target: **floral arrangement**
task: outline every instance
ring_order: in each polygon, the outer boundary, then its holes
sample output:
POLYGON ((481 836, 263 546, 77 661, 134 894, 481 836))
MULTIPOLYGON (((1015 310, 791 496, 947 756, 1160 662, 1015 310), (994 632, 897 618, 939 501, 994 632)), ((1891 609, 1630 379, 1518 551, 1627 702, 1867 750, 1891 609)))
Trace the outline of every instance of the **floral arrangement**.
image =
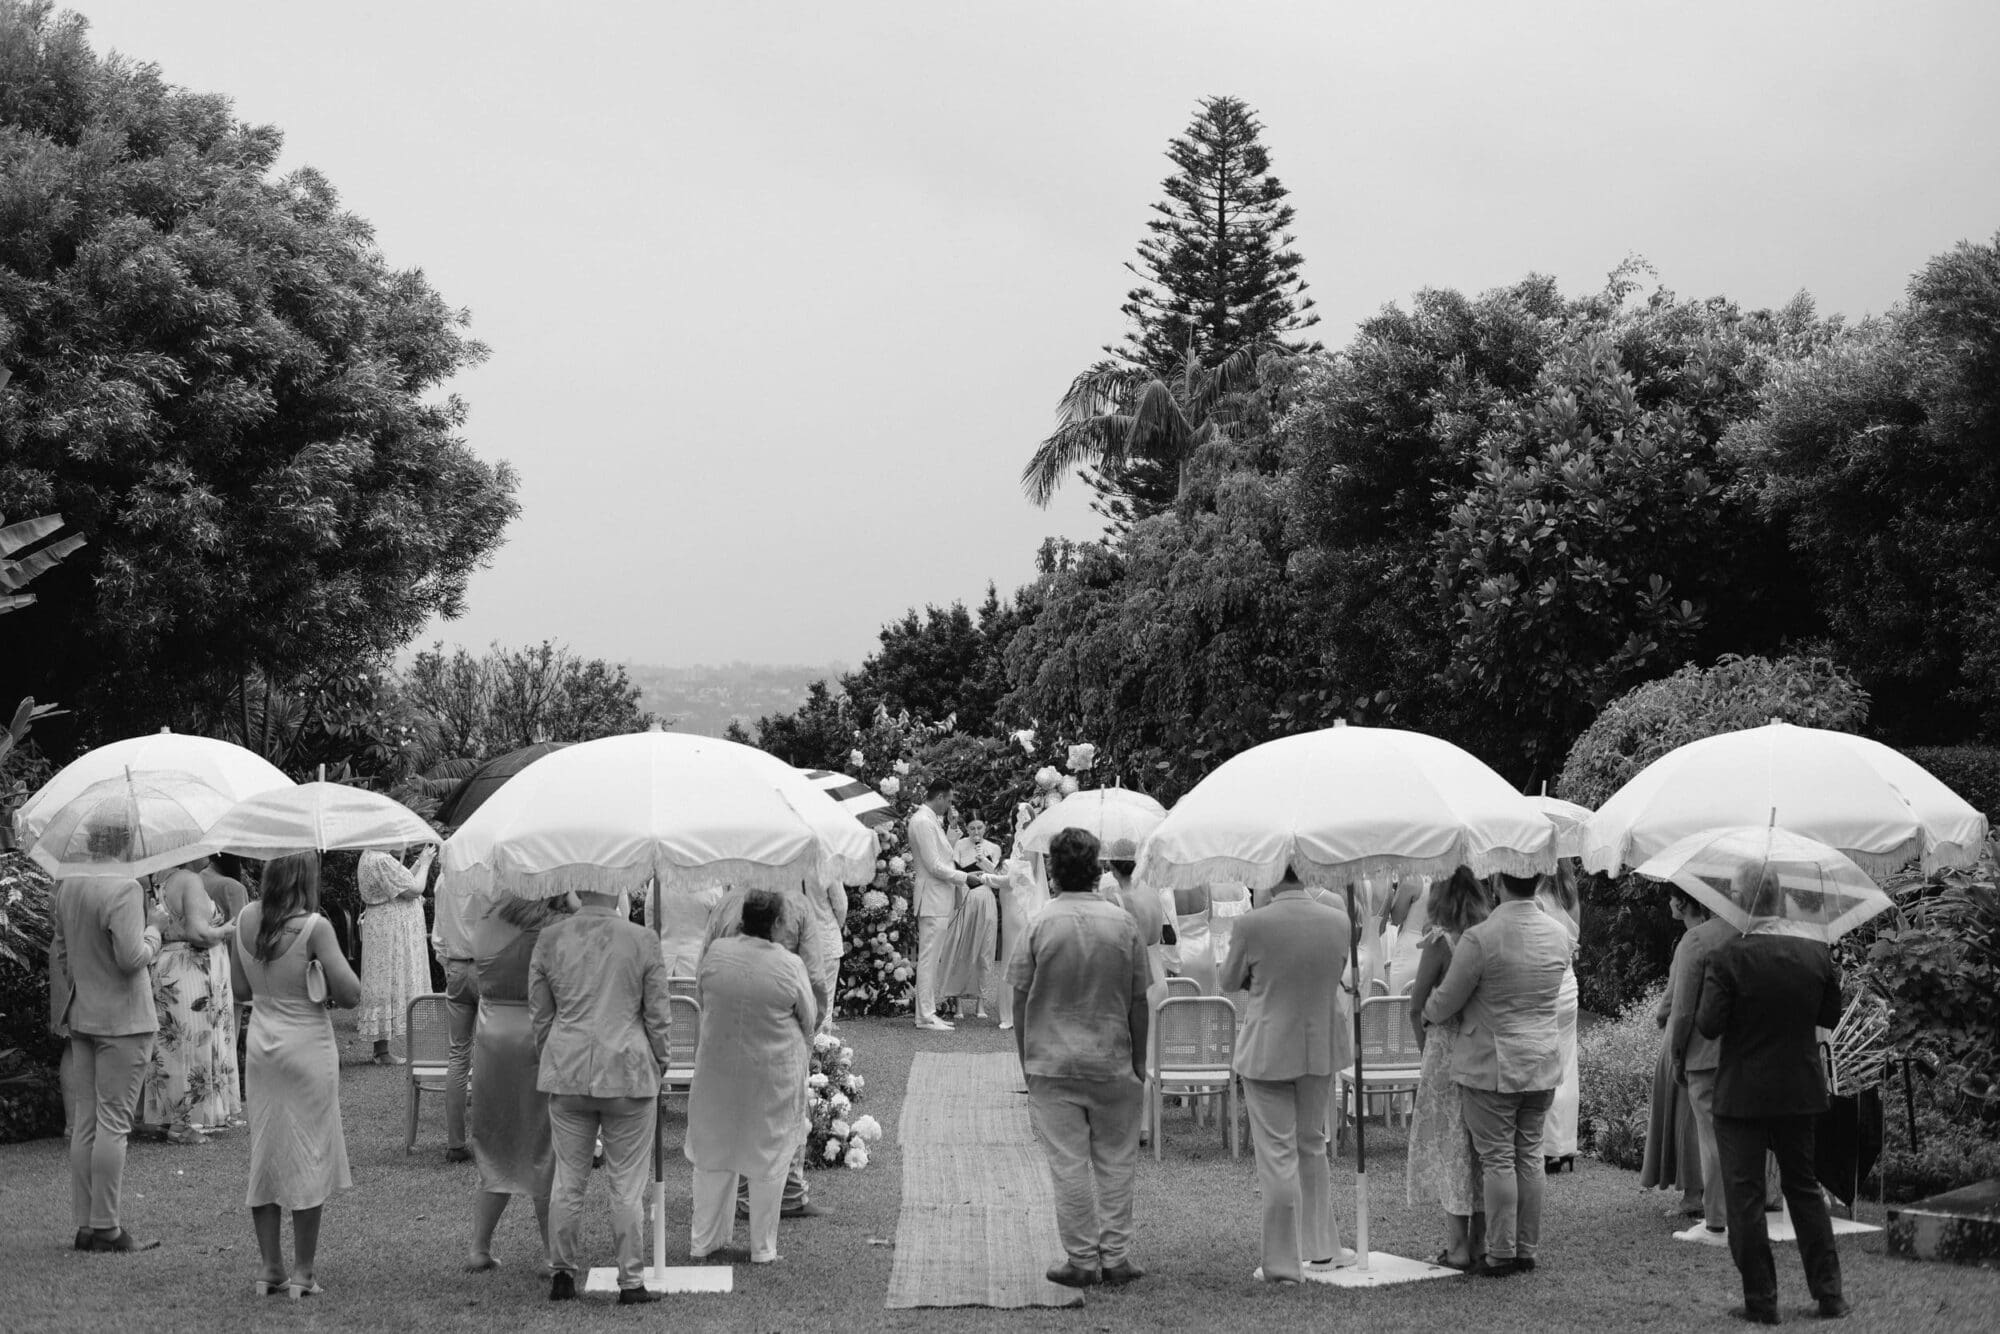
POLYGON ((853 1105, 862 1098, 866 1080, 853 1070, 854 1050, 829 1034, 820 1034, 813 1039, 809 1080, 808 1109, 810 1124, 805 1161, 810 1168, 844 1167, 861 1171, 869 1162, 870 1146, 882 1139, 882 1128, 872 1115, 852 1116, 853 1105))

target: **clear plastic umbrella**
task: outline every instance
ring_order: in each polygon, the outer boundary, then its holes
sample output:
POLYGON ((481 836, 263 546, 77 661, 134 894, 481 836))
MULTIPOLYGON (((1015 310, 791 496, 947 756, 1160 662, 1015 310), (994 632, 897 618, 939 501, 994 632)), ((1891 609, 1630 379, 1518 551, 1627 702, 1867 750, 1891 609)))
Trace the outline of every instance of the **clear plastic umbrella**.
POLYGON ((227 796, 191 774, 155 771, 142 774, 124 774, 90 784, 51 815, 28 855, 56 878, 113 874, 136 877, 183 864, 214 850, 204 840, 205 831, 233 804, 227 796))
POLYGON ((398 850, 412 845, 439 843, 439 836, 421 817, 385 795, 347 785, 321 781, 272 790, 234 804, 206 834, 205 841, 217 850, 266 860, 300 852, 343 850, 398 850))
POLYGON ((1054 835, 1064 829, 1074 827, 1089 831, 1106 847, 1119 842, 1141 843, 1167 817, 1166 807, 1146 794, 1122 788, 1100 788, 1070 794, 1033 819, 1017 839, 1017 852, 1047 853, 1054 835))
POLYGON ((1770 826, 1741 826, 1697 833, 1672 845, 1637 868, 1637 874, 1680 887, 1741 932, 1757 928, 1831 942, 1892 906, 1888 894, 1854 861, 1827 844, 1770 826))
POLYGON ((1592 814, 1588 807, 1544 794, 1529 798, 1546 816, 1555 830, 1557 855, 1563 857, 1581 857, 1583 848, 1585 828, 1592 814))
POLYGON ((233 802, 270 790, 292 786, 292 780, 258 754, 237 745, 211 738, 163 731, 126 739, 91 750, 63 768, 15 812, 15 829, 23 847, 34 843, 57 812, 94 783, 125 776, 128 771, 137 776, 163 771, 195 777, 233 802))

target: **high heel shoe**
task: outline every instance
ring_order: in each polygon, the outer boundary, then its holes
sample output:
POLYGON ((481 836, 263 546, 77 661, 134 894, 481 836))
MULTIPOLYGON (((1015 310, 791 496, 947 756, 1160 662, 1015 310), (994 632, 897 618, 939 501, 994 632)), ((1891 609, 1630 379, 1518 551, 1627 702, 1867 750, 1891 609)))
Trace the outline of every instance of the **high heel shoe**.
POLYGON ((321 1295, 324 1289, 314 1280, 301 1281, 294 1279, 286 1282, 285 1287, 291 1301, 296 1303, 304 1297, 321 1295))
POLYGON ((289 1285, 286 1280, 268 1280, 260 1278, 254 1281, 254 1290, 256 1297, 265 1298, 287 1292, 289 1285))

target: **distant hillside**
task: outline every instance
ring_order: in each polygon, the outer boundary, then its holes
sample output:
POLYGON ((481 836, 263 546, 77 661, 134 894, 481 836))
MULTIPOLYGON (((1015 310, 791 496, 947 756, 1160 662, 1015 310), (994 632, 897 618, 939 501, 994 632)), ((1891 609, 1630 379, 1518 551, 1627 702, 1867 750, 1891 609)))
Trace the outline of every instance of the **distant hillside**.
POLYGON ((803 703, 810 683, 824 678, 833 686, 849 668, 839 663, 818 666, 733 663, 713 666, 672 667, 626 663, 629 679, 642 690, 642 707, 670 720, 670 730, 719 737, 732 719, 753 730, 759 717, 790 711, 803 703))

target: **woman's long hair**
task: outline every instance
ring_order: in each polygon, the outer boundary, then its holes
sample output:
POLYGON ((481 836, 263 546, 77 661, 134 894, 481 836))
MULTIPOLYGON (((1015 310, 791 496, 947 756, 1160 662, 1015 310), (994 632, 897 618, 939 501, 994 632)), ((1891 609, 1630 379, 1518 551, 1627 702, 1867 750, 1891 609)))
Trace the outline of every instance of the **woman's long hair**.
POLYGON ((319 911, 319 869, 317 857, 307 852, 271 860, 262 877, 258 930, 252 954, 267 964, 278 956, 278 939, 286 922, 294 916, 319 911))
POLYGON ((1454 938, 1486 919, 1491 909, 1484 884, 1468 868, 1461 866, 1447 879, 1434 880, 1430 888, 1427 906, 1430 925, 1444 930, 1454 938))

